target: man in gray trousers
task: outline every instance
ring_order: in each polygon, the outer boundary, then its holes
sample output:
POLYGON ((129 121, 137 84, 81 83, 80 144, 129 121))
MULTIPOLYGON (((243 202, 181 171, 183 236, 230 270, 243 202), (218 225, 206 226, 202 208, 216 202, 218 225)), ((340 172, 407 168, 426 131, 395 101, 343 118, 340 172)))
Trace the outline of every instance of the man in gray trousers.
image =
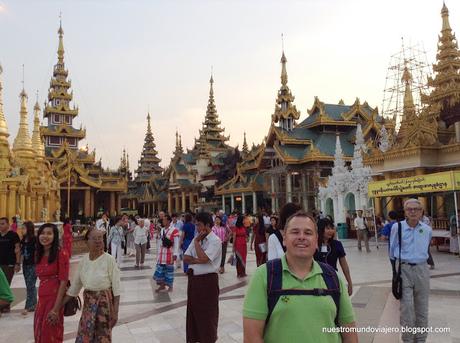
MULTIPOLYGON (((432 228, 421 222, 423 208, 420 201, 416 199, 407 199, 404 204, 404 208, 406 220, 401 222, 402 235, 401 236, 401 272, 403 292, 400 302, 400 323, 402 327, 402 336, 403 342, 425 342, 428 335, 428 314, 429 292, 430 288, 429 283, 430 276, 427 264, 429 246, 432 235, 432 228)), ((398 234, 398 222, 392 226, 390 238, 390 258, 395 259, 399 259, 399 248, 400 244, 398 234)))

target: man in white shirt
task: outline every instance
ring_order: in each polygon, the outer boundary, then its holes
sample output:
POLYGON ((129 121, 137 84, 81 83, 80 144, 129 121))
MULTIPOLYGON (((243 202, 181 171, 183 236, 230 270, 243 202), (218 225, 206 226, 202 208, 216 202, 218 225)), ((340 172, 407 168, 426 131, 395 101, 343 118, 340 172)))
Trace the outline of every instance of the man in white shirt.
POLYGON ((188 274, 187 303, 186 336, 186 342, 215 342, 217 339, 217 334, 219 311, 218 307, 219 303, 219 296, 218 271, 220 266, 222 251, 222 244, 219 238, 212 231, 213 222, 211 214, 204 212, 196 214, 196 223, 198 234, 193 240, 184 254, 184 262, 189 265, 188 274))
POLYGON ((358 243, 358 250, 360 251, 362 250, 361 243, 363 239, 366 247, 366 250, 368 253, 371 252, 369 248, 369 243, 368 230, 365 222, 365 218, 363 217, 363 213, 362 209, 357 211, 357 216, 354 220, 354 225, 357 233, 358 243))

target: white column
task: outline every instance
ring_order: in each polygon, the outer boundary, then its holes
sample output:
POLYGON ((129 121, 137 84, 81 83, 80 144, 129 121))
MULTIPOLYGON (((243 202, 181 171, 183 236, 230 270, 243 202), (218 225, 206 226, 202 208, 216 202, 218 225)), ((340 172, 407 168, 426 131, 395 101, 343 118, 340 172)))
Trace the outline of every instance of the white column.
POLYGON ((320 202, 320 211, 324 212, 323 213, 323 214, 326 213, 326 203, 325 199, 321 199, 320 202))
POLYGON ((256 192, 254 192, 252 193, 253 207, 253 212, 254 214, 257 213, 257 201, 256 192))
POLYGON ((336 225, 338 222, 338 218, 339 214, 338 209, 338 200, 337 196, 335 196, 331 199, 333 200, 333 205, 334 221, 336 225))
POLYGON ((234 196, 232 192, 231 197, 231 212, 233 212, 235 207, 234 204, 234 196))
POLYGON ((245 194, 243 193, 241 194, 242 200, 242 213, 243 215, 246 211, 245 196, 245 194))
POLYGON ((346 222, 344 212, 344 203, 343 194, 339 193, 341 194, 338 194, 337 199, 338 206, 337 213, 338 215, 336 219, 335 217, 335 222, 338 223, 344 223, 346 222))
POLYGON ((364 210, 363 206, 362 205, 361 195, 359 191, 358 190, 355 194, 354 192, 355 200, 355 208, 356 210, 360 209, 364 210))
POLYGON ((222 209, 225 213, 225 195, 222 195, 222 209))
POLYGON ((276 212, 277 211, 276 204, 275 184, 275 179, 274 175, 271 175, 271 196, 272 212, 276 212))
POLYGON ((292 202, 292 186, 291 173, 288 172, 286 175, 286 201, 288 202, 292 202))

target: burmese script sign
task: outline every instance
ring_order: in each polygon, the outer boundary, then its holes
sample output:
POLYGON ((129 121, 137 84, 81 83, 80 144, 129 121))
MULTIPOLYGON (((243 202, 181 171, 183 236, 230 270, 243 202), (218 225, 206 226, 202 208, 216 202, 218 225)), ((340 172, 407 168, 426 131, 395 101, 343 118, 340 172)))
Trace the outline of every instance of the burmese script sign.
POLYGON ((460 172, 448 171, 450 172, 445 172, 423 175, 404 178, 389 180, 378 181, 369 183, 368 188, 368 193, 369 197, 403 196, 415 194, 451 191, 456 189, 460 189, 460 172))

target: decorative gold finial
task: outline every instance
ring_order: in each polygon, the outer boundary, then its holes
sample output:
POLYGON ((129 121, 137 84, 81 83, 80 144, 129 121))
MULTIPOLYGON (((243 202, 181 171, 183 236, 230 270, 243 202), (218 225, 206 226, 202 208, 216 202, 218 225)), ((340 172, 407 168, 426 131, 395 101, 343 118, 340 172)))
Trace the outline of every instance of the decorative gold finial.
POLYGON ((2 90, 3 92, 2 78, 3 70, 1 64, 0 67, 0 139, 2 138, 6 140, 9 135, 7 124, 3 109, 3 95, 2 90))
POLYGON ((61 12, 59 16, 60 20, 60 25, 58 31, 59 38, 58 53, 58 59, 60 63, 63 63, 64 57, 64 51, 63 36, 64 32, 62 28, 62 14, 61 12))
POLYGON ((28 97, 26 93, 24 87, 20 93, 21 104, 20 109, 20 120, 18 132, 17 136, 15 138, 13 145, 13 151, 17 153, 22 155, 23 153, 26 155, 32 154, 32 144, 31 139, 29 133, 28 119, 27 106, 27 101, 28 97))
POLYGON ((449 12, 447 7, 443 1, 443 6, 441 11, 442 21, 442 31, 448 30, 452 30, 451 29, 449 21, 449 12))
POLYGON ((281 61, 282 65, 281 78, 281 82, 283 86, 286 86, 288 81, 288 77, 286 67, 287 60, 285 55, 284 48, 284 36, 282 33, 282 54, 281 61))
POLYGON ((36 103, 34 107, 34 124, 31 141, 32 147, 37 157, 40 159, 45 157, 45 151, 44 144, 41 138, 40 131, 40 121, 39 117, 40 111, 40 107, 38 101, 38 89, 37 91, 37 96, 36 103))
POLYGON ((148 111, 147 120, 147 133, 151 133, 151 119, 150 114, 148 111))
POLYGON ((213 94, 213 82, 214 84, 213 75, 213 70, 211 65, 211 75, 209 83, 210 81, 210 96, 214 95, 213 94))

